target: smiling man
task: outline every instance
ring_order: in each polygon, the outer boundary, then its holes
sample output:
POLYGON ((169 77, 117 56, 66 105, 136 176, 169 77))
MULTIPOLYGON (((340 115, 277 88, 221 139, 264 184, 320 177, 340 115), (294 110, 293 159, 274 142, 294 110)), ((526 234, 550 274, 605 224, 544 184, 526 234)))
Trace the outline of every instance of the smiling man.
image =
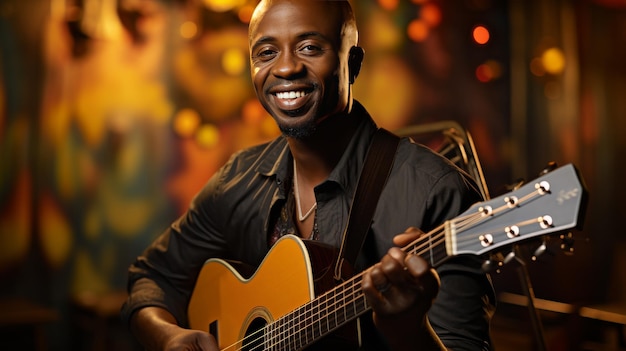
MULTIPOLYGON (((216 339, 206 331, 187 329, 187 307, 198 275, 205 261, 211 258, 234 260, 258 267, 278 239, 288 234, 336 247, 340 246, 350 211, 350 206, 369 146, 377 127, 363 106, 352 97, 352 87, 359 73, 364 52, 358 45, 358 34, 353 12, 348 1, 298 0, 264 0, 258 5, 249 27, 251 72, 258 99, 280 127, 283 135, 272 141, 237 153, 209 181, 194 199, 188 210, 141 255, 129 269, 129 298, 122 311, 132 330, 146 348, 157 350, 218 350, 216 339)), ((373 312, 360 318, 354 347, 363 350, 432 350, 449 348, 456 350, 490 350, 489 321, 494 299, 491 285, 475 257, 456 257, 433 270, 422 257, 403 252, 398 248, 460 213, 481 198, 471 180, 451 163, 424 147, 403 138, 397 149, 394 163, 374 214, 371 227, 354 269, 364 272, 361 288, 373 312)), ((345 346, 324 344, 324 348, 346 350, 345 346)))

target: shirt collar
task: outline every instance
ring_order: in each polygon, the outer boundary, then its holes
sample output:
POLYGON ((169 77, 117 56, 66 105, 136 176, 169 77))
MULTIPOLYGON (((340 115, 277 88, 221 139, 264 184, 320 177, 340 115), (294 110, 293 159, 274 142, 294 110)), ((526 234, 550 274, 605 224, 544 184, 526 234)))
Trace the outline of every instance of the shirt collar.
MULTIPOLYGON (((359 116, 358 120, 360 121, 352 138, 334 170, 330 174, 327 182, 333 182, 339 185, 347 194, 351 194, 355 191, 358 179, 373 135, 377 128, 375 123, 369 114, 361 104, 355 99, 351 113, 359 116)), ((282 181, 288 176, 289 164, 291 158, 287 142, 285 137, 281 135, 269 143, 263 152, 256 170, 260 174, 269 177, 275 176, 278 181, 282 181)))

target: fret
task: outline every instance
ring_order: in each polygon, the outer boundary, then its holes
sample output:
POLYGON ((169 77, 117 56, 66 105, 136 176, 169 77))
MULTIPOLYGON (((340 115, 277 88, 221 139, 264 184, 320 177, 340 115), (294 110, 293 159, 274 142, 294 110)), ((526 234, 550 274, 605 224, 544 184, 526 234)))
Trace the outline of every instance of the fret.
POLYGON ((334 294, 328 294, 330 303, 330 306, 326 308, 329 310, 328 317, 328 331, 334 330, 337 324, 338 310, 336 307, 336 295, 334 294))
POLYGON ((290 314, 290 317, 288 321, 288 328, 285 337, 287 345, 291 346, 290 347, 289 350, 294 350, 298 349, 297 345, 298 339, 298 330, 293 326, 295 326, 295 322, 298 317, 297 318, 299 310, 297 310, 290 314))
MULTIPOLYGON (((325 313, 328 309, 328 294, 324 294, 326 295, 322 295, 322 299, 321 299, 319 307, 320 311, 320 316, 324 315, 325 313)), ((330 331, 329 319, 327 318, 323 318, 320 327, 320 334, 319 336, 325 335, 328 331, 330 331)))
POLYGON ((309 334, 312 333, 312 332, 309 327, 312 326, 312 309, 311 304, 307 304, 306 306, 306 310, 304 314, 304 319, 301 321, 300 330, 302 330, 304 335, 304 345, 308 345, 310 341, 309 340, 309 334))
MULTIPOLYGON (((262 330, 265 337, 263 339, 262 346, 263 344, 263 349, 268 351, 272 351, 271 343, 270 339, 271 339, 272 330, 271 323, 268 323, 268 324, 264 326, 262 330)), ((245 343, 245 338, 244 341, 245 343)))
POLYGON ((280 330, 278 340, 280 340, 278 344, 278 349, 281 350, 286 350, 287 344, 287 340, 290 340, 287 338, 288 332, 289 334, 289 329, 287 325, 289 322, 289 315, 294 314, 292 313, 291 313, 287 315, 287 318, 281 318, 280 321, 280 330))
POLYGON ((356 291, 357 293, 356 284, 351 284, 349 290, 350 288, 350 292, 348 293, 348 297, 346 300, 346 321, 353 319, 357 314, 356 306, 355 303, 356 301, 355 296, 357 296, 356 291))
POLYGON ((323 320, 319 317, 320 315, 320 304, 319 300, 315 300, 312 302, 313 306, 311 310, 311 334, 312 340, 315 340, 318 336, 322 334, 321 329, 322 331, 322 324, 323 320))
POLYGON ((274 324, 276 323, 269 323, 262 329, 263 331, 263 335, 264 335, 262 344, 263 346, 263 350, 270 351, 276 350, 273 344, 275 339, 275 331, 274 324))
POLYGON ((293 331, 294 336, 293 337, 297 340, 293 343, 296 345, 295 349, 302 349, 306 344, 306 337, 305 332, 306 328, 302 327, 305 321, 306 316, 305 312, 307 305, 302 308, 298 308, 298 315, 294 322, 293 331))
POLYGON ((301 312, 301 317, 298 324, 298 328, 300 335, 301 343, 301 347, 303 347, 307 346, 309 342, 308 333, 310 317, 310 305, 308 304, 304 306, 304 310, 302 314, 301 312))
POLYGON ((334 305, 335 315, 334 328, 338 327, 337 326, 342 324, 342 323, 345 319, 345 307, 343 301, 344 301, 344 297, 345 295, 344 290, 339 290, 339 292, 335 294, 334 299, 334 305))

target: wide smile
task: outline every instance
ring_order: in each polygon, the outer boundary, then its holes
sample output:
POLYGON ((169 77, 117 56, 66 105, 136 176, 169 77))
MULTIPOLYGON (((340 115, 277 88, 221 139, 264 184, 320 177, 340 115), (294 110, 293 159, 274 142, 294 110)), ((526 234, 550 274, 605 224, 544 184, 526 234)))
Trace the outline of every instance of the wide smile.
POLYGON ((276 106, 280 109, 286 111, 293 111, 302 109, 306 105, 309 100, 311 92, 310 90, 306 90, 300 89, 302 90, 277 91, 272 93, 276 106))
POLYGON ((287 92, 279 92, 275 94, 278 99, 285 100, 293 100, 297 98, 303 97, 308 94, 304 91, 291 91, 287 92))

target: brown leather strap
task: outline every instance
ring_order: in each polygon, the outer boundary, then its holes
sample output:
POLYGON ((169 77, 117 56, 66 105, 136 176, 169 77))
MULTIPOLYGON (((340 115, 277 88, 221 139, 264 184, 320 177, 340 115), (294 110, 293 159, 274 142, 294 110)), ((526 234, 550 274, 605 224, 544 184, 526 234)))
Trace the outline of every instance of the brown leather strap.
POLYGON ((375 209, 393 164, 395 154, 400 138, 394 134, 380 127, 375 134, 369 148, 352 202, 348 222, 345 229, 334 276, 336 280, 345 280, 352 275, 351 270, 355 263, 370 227, 375 209), (343 264, 348 261, 348 266, 343 264))

